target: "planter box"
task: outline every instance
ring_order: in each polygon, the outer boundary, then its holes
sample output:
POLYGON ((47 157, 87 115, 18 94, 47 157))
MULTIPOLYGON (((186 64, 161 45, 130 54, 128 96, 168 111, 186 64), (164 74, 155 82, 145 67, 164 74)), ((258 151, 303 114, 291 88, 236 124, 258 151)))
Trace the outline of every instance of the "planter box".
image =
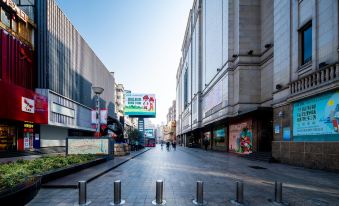
POLYGON ((51 181, 64 176, 74 173, 87 168, 100 164, 108 160, 105 158, 99 158, 85 163, 81 163, 74 165, 72 165, 69 167, 57 169, 46 173, 42 175, 41 182, 43 184, 47 182, 51 181))
POLYGON ((38 176, 34 177, 30 180, 24 183, 20 184, 13 188, 0 191, 0 201, 1 205, 25 205, 35 197, 39 190, 41 185, 41 176, 38 176))

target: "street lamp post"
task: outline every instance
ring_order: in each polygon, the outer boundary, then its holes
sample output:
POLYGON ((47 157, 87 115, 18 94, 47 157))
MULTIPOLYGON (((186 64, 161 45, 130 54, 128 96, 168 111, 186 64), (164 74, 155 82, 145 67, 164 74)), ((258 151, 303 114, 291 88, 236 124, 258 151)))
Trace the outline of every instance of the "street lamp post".
POLYGON ((92 87, 92 89, 96 96, 96 132, 95 136, 100 136, 100 101, 99 103, 100 94, 105 90, 101 87, 92 87))

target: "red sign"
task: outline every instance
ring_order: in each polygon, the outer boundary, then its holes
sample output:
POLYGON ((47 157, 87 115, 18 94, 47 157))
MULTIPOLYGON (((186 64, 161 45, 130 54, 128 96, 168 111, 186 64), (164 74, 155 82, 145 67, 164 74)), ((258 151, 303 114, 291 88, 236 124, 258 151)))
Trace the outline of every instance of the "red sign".
POLYGON ((40 124, 48 124, 48 103, 47 98, 28 89, 8 83, 0 79, 0 102, 1 100, 0 107, 0 119, 5 119, 21 121, 27 121, 40 124), (34 113, 30 113, 22 111, 22 97, 29 98, 27 99, 35 100, 36 108, 34 113))

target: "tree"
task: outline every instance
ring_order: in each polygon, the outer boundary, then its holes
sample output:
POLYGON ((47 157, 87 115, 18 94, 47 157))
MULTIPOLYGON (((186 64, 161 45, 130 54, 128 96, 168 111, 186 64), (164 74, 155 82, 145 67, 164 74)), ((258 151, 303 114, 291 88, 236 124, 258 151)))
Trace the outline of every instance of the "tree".
POLYGON ((127 130, 128 138, 130 143, 134 143, 138 140, 140 136, 142 136, 141 132, 137 129, 132 128, 132 129, 127 130))

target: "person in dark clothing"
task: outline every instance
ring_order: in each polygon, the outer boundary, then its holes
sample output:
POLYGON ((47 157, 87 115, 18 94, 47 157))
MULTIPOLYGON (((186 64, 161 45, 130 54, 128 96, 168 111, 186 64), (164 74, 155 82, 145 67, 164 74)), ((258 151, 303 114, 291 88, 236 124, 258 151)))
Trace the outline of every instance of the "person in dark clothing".
POLYGON ((176 150, 176 142, 173 142, 172 144, 173 150, 176 150))
POLYGON ((206 136, 203 141, 203 142, 204 145, 206 152, 208 147, 209 141, 206 136))
POLYGON ((168 152, 170 148, 170 142, 166 142, 166 148, 168 152))

